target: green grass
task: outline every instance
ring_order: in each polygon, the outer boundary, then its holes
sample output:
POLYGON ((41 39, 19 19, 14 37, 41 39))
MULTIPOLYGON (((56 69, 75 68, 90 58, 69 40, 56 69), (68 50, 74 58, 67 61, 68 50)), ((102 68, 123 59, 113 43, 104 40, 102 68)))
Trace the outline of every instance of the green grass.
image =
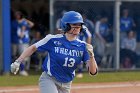
POLYGON ((30 85, 37 85, 38 83, 38 81, 39 75, 31 75, 27 77, 19 76, 0 76, 0 86, 17 86, 30 85))
MULTIPOLYGON (((75 78, 73 83, 86 83, 101 82, 125 82, 140 81, 140 72, 136 71, 137 72, 99 72, 97 76, 90 76, 89 74, 85 73, 84 72, 84 77, 80 79, 76 78, 75 78)), ((17 76, 10 75, 12 76, 0 76, 0 86, 17 86, 32 85, 36 85, 38 84, 38 80, 40 75, 31 75, 27 77, 20 76, 16 75, 17 76)))
POLYGON ((129 82, 134 81, 140 81, 140 72, 99 72, 98 75, 94 76, 89 76, 88 74, 84 74, 84 78, 79 79, 77 78, 74 79, 75 84, 76 83, 80 83, 80 82, 84 83, 85 82, 89 83, 92 82, 90 83, 97 82, 127 82, 131 81, 129 82))

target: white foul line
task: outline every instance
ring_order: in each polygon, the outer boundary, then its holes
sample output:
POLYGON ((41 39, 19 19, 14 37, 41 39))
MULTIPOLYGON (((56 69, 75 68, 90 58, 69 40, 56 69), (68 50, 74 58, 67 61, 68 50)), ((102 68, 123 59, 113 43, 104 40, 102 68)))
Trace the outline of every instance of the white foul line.
MULTIPOLYGON (((106 85, 89 85, 77 86, 73 86, 72 89, 92 89, 105 88, 114 88, 125 87, 129 87, 136 86, 134 87, 139 86, 140 86, 140 84, 115 84, 111 85, 110 83, 110 85, 108 84, 106 85)), ((19 88, 17 89, 6 89, 0 90, 0 93, 4 93, 17 92, 26 92, 29 91, 27 92, 32 91, 39 91, 39 88, 30 88, 22 89, 24 88, 19 88)))
POLYGON ((39 91, 39 89, 37 88, 30 88, 26 89, 21 88, 17 89, 11 89, 5 90, 7 89, 3 90, 0 90, 0 93, 4 93, 17 92, 25 92, 29 91, 27 92, 32 91, 39 91))
POLYGON ((89 89, 94 88, 92 89, 105 88, 113 88, 126 87, 139 86, 140 86, 140 84, 135 84, 137 85, 133 84, 115 84, 111 85, 92 85, 88 86, 90 85, 84 86, 76 86, 71 88, 74 89, 89 89))

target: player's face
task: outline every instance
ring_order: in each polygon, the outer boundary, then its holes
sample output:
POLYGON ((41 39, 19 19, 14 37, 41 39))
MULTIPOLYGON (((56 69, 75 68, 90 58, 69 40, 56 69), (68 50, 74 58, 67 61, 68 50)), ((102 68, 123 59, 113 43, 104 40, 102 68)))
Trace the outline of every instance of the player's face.
POLYGON ((71 28, 71 30, 69 32, 75 35, 78 35, 80 32, 82 26, 81 23, 76 23, 78 24, 70 24, 71 28))

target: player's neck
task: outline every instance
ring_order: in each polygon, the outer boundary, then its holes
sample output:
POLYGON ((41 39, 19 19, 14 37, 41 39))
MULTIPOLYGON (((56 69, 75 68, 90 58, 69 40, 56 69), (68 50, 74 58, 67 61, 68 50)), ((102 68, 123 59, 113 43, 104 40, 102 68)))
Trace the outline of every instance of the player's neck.
POLYGON ((67 39, 67 40, 72 41, 77 39, 77 35, 73 35, 73 34, 66 33, 65 35, 67 39))

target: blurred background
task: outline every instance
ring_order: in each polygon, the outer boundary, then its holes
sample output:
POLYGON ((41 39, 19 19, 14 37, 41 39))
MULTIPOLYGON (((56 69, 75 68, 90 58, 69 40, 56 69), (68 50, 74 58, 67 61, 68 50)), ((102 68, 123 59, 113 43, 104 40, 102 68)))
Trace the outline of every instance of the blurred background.
MULTIPOLYGON (((48 34, 55 34, 59 33, 59 21, 63 14, 67 11, 73 10, 81 13, 84 19, 85 24, 90 32, 91 36, 90 35, 91 40, 90 42, 94 47, 95 58, 99 67, 99 71, 103 72, 106 71, 139 71, 140 69, 140 10, 139 12, 140 6, 140 0, 0 0, 0 43, 1 41, 0 48, 0 75, 10 74, 10 65, 21 53, 25 48, 34 43, 38 41, 44 37, 48 34), (24 37, 20 32, 20 28, 23 24, 27 32, 24 37)), ((34 53, 31 57, 26 60, 27 62, 21 66, 21 71, 20 75, 28 76, 30 71, 35 71, 34 73, 41 70, 41 65, 43 61, 46 54, 48 53, 34 53)), ((84 64, 79 68, 83 70, 80 73, 87 71, 84 64)), ((89 37, 85 37, 86 39, 89 37)))

